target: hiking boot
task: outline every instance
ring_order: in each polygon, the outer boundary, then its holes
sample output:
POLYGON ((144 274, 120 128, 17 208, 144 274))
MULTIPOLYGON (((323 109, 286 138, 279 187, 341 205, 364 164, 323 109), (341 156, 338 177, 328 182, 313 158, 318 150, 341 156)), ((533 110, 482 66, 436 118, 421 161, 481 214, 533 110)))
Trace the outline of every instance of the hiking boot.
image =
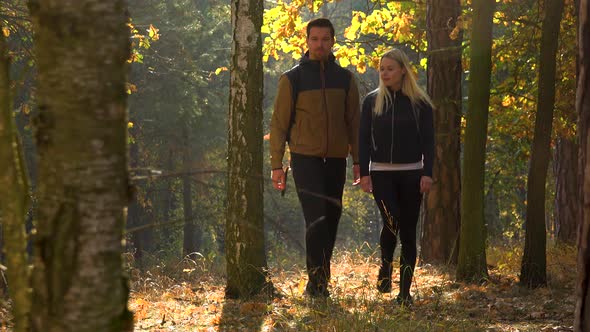
POLYGON ((330 296, 328 289, 327 291, 327 286, 321 285, 317 285, 313 283, 308 282, 306 288, 303 294, 312 298, 326 298, 330 296))
POLYGON ((411 296, 409 295, 403 296, 400 294, 399 293, 396 297, 396 302, 400 305, 405 307, 409 307, 412 306, 413 302, 413 300, 411 296))
POLYGON ((392 289, 391 274, 391 267, 381 267, 379 271, 377 286, 378 291, 382 293, 390 293, 392 289))

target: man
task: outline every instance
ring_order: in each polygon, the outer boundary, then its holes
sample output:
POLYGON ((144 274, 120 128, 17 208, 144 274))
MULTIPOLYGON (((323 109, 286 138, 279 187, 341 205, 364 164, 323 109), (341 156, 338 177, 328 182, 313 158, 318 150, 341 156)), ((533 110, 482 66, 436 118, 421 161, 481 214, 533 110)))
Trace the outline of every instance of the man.
POLYGON ((270 126, 270 149, 273 187, 278 190, 284 190, 286 177, 283 168, 283 158, 285 150, 285 143, 288 142, 291 155, 291 167, 299 199, 305 219, 306 263, 309 278, 305 293, 313 297, 328 297, 329 293, 327 289, 330 277, 330 263, 335 241, 337 229, 342 210, 342 197, 346 174, 346 158, 350 152, 353 159, 354 184, 359 183, 360 171, 358 163, 358 132, 360 112, 359 93, 352 73, 336 64, 332 49, 334 42, 334 27, 328 19, 320 18, 309 22, 307 26, 307 51, 298 65, 281 76, 279 83, 270 126))

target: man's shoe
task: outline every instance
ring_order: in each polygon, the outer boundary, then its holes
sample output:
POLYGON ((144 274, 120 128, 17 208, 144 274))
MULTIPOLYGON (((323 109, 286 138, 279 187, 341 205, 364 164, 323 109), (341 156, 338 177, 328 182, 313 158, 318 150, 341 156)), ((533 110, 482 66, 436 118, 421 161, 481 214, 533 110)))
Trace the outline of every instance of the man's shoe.
POLYGON ((312 298, 326 298, 330 296, 329 291, 328 291, 326 286, 321 286, 313 284, 308 282, 308 283, 305 290, 304 295, 308 296, 312 298))

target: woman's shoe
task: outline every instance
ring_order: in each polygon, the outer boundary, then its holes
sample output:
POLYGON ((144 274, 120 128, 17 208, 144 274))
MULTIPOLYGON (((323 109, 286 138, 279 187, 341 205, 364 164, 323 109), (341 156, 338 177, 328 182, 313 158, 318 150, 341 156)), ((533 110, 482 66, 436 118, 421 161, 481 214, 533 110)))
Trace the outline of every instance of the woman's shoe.
POLYGON ((405 296, 401 296, 401 294, 398 294, 396 297, 396 301, 399 305, 407 307, 409 307, 413 304, 413 300, 411 296, 409 295, 405 296))
POLYGON ((390 293, 392 289, 391 274, 391 268, 385 268, 381 267, 379 271, 377 286, 378 291, 382 293, 390 293))

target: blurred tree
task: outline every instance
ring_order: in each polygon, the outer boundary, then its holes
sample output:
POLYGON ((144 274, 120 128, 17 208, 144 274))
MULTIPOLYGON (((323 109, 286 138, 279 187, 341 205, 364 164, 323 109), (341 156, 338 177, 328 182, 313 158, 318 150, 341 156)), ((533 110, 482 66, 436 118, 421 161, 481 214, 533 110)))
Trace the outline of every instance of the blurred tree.
POLYGON ((9 71, 10 61, 5 36, 3 31, 4 27, 0 22, 0 215, 3 243, 2 250, 6 253, 7 276, 14 320, 15 331, 30 331, 29 315, 31 307, 29 269, 29 262, 26 250, 25 217, 29 202, 28 188, 28 179, 21 149, 20 138, 14 120, 14 115, 12 109, 9 71))
POLYGON ((38 219, 34 255, 32 324, 34 331, 132 331, 133 317, 126 307, 129 290, 123 275, 122 252, 122 233, 124 225, 124 209, 129 199, 129 188, 127 171, 126 134, 127 127, 125 83, 130 50, 128 20, 125 0, 84 0, 73 2, 57 2, 49 0, 32 1, 28 2, 35 29, 35 48, 38 72, 38 88, 37 93, 39 113, 35 123, 35 135, 38 154, 38 219), (95 22, 99 28, 87 22, 95 22))
POLYGON ((578 238, 578 278, 576 290, 577 300, 575 313, 574 332, 585 332, 590 331, 590 170, 586 168, 590 161, 590 155, 587 150, 589 146, 590 130, 590 5, 587 0, 580 0, 579 23, 579 49, 580 59, 579 76, 576 100, 576 106, 579 115, 580 145, 580 172, 584 175, 581 179, 582 192, 581 199, 582 213, 580 213, 582 221, 578 238))
POLYGON ((577 1, 565 0, 564 9, 561 25, 559 40, 556 75, 556 100, 554 120, 556 128, 555 147, 555 154, 553 167, 556 180, 555 194, 554 225, 553 230, 557 240, 562 243, 575 244, 581 211, 578 206, 580 186, 578 176, 578 152, 579 146, 576 136, 575 126, 577 121, 577 115, 575 105, 575 88, 577 76, 577 54, 576 48, 571 45, 577 45, 578 5, 577 1), (576 73, 575 77, 571 77, 573 72, 576 73))

